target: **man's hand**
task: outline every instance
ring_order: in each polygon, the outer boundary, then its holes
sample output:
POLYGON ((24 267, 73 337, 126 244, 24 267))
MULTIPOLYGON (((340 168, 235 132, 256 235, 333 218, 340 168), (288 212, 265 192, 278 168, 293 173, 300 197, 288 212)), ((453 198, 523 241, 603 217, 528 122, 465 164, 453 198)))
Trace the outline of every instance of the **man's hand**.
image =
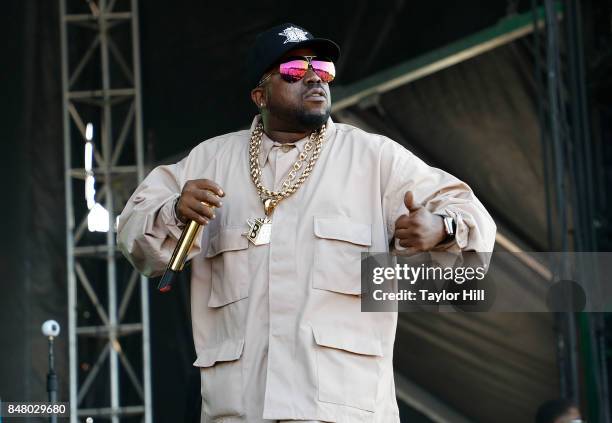
POLYGON ((222 189, 213 181, 206 179, 188 180, 184 186, 181 195, 175 206, 176 217, 182 222, 186 224, 189 220, 193 220, 202 225, 206 225, 209 221, 215 218, 214 207, 218 208, 223 205, 219 198, 225 195, 222 189))
POLYGON ((404 203, 409 212, 399 217, 395 223, 395 228, 394 237, 399 240, 399 245, 416 251, 428 251, 443 241, 446 237, 444 226, 443 218, 430 212, 422 205, 414 201, 413 192, 407 191, 404 198, 404 203))

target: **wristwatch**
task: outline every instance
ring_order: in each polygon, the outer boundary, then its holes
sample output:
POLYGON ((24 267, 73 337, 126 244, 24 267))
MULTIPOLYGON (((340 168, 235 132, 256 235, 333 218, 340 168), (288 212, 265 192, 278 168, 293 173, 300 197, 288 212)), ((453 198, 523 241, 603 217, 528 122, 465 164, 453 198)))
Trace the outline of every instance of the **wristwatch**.
POLYGON ((447 236, 446 240, 449 240, 454 238, 456 233, 456 225, 455 221, 452 217, 448 216, 442 216, 445 230, 447 236))

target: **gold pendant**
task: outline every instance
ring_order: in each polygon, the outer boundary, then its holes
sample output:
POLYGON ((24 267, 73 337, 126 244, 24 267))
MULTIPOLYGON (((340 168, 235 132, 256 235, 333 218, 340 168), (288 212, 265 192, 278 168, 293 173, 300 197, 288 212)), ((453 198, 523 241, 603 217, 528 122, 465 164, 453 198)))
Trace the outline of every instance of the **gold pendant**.
POLYGON ((273 214, 274 209, 278 203, 276 200, 271 199, 267 198, 269 199, 264 200, 264 208, 266 216, 271 216, 272 212, 273 214))
POLYGON ((247 219, 247 223, 249 227, 248 232, 241 234, 246 236, 249 241, 256 246, 260 245, 264 245, 270 243, 271 235, 271 231, 272 221, 266 217, 262 218, 255 218, 247 219))

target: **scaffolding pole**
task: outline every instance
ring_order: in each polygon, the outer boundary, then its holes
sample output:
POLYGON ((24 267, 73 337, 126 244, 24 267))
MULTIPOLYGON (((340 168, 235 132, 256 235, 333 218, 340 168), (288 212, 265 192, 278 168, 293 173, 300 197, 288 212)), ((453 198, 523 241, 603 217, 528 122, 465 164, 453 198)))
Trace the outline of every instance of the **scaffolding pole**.
POLYGON ((137 0, 59 0, 62 69, 67 263, 70 390, 71 423, 75 423, 89 417, 107 419, 114 423, 138 415, 144 423, 152 422, 148 284, 118 253, 116 247, 116 216, 125 203, 126 196, 144 176, 144 164, 137 0), (94 209, 108 214, 106 231, 94 232, 94 209), (87 166, 86 145, 91 151, 91 163, 87 166), (92 198, 86 199, 88 189, 92 198))

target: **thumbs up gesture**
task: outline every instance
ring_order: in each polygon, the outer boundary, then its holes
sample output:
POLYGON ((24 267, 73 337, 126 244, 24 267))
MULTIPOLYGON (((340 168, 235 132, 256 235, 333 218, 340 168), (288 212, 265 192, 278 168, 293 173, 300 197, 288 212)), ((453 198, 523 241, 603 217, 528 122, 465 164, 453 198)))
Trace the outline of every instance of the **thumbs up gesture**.
POLYGON ((446 235, 443 218, 428 211, 422 204, 415 202, 412 191, 406 191, 404 198, 404 203, 409 212, 401 216, 396 220, 394 236, 399 242, 400 246, 411 249, 415 251, 429 251, 445 239, 446 235))

